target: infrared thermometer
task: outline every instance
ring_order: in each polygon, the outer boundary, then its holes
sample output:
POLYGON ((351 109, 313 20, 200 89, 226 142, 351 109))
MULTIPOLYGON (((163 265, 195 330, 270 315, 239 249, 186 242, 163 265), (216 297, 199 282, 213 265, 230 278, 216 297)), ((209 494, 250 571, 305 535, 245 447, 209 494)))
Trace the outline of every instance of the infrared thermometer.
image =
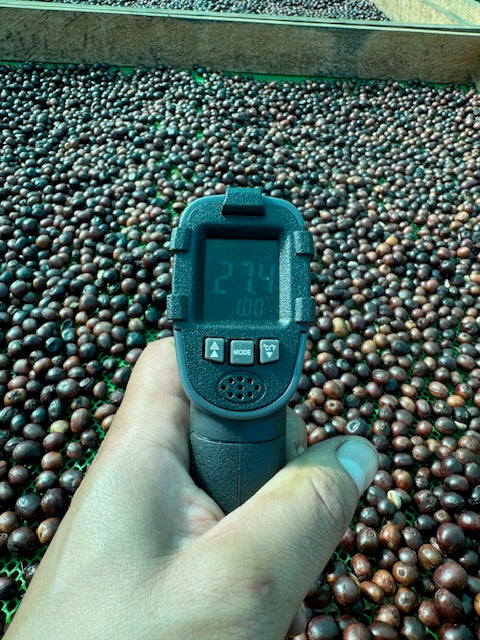
POLYGON ((188 205, 171 237, 170 248, 173 259, 172 291, 167 300, 167 311, 172 324, 181 382, 190 401, 191 472, 196 484, 207 492, 226 513, 241 505, 285 465, 286 413, 288 403, 295 391, 302 371, 308 327, 315 317, 315 306, 310 294, 310 261, 313 255, 313 241, 298 210, 287 201, 263 195, 258 188, 229 188, 225 195, 205 196, 188 205))

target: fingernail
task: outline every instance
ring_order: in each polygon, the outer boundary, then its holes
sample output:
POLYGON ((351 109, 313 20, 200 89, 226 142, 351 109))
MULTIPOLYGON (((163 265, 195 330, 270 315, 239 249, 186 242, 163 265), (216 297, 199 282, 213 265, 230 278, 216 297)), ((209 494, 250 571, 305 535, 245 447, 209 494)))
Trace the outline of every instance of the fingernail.
POLYGON ((355 483, 361 495, 372 481, 378 467, 378 456, 374 448, 364 439, 359 438, 355 440, 349 440, 340 446, 336 454, 339 461, 355 483))

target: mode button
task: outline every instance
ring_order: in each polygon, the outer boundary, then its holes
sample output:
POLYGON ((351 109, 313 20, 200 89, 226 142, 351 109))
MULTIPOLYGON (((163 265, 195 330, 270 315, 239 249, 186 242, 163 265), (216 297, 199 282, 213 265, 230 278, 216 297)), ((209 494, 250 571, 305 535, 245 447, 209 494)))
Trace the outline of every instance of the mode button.
POLYGON ((233 365, 250 365, 254 363, 254 342, 251 340, 232 340, 230 344, 230 363, 233 365))

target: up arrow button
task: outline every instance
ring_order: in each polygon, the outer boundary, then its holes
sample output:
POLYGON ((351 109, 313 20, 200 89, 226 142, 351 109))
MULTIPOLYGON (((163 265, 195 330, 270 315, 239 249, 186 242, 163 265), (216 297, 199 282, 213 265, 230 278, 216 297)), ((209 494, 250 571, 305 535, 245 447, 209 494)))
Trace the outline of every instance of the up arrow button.
POLYGON ((205 342, 204 351, 204 358, 210 361, 219 363, 223 363, 224 361, 225 340, 222 338, 206 338, 205 342))

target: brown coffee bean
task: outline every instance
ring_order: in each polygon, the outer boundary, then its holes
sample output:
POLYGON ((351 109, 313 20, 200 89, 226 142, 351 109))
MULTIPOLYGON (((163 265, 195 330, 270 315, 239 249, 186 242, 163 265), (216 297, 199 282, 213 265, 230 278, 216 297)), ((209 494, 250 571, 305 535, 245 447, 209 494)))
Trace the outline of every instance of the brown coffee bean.
POLYGON ((399 612, 395 605, 388 603, 386 603, 377 608, 374 615, 374 620, 377 621, 384 622, 395 628, 399 627, 401 621, 401 617, 399 612))
POLYGON ((466 540, 465 539, 465 535, 461 527, 456 524, 449 522, 439 525, 436 536, 440 548, 447 554, 455 556, 461 555, 465 549, 466 540))
POLYGON ((8 551, 14 556, 24 556, 34 551, 38 544, 38 540, 33 531, 28 526, 21 526, 10 533, 7 544, 8 551))
POLYGON ((4 511, 0 516, 0 532, 10 534, 14 529, 18 528, 21 524, 17 515, 17 514, 12 511, 4 511))
POLYGON ((83 457, 84 453, 84 449, 80 442, 71 441, 68 444, 65 451, 67 457, 75 460, 79 460, 83 457))
POLYGON ((89 448, 96 449, 98 445, 99 441, 99 437, 95 430, 91 428, 92 429, 87 429, 80 434, 80 442, 85 448, 89 448))
POLYGON ((3 575, 0 575, 0 600, 5 601, 11 600, 16 597, 18 589, 16 581, 11 577, 3 575))
POLYGON ((341 606, 350 607, 359 600, 361 593, 359 588, 352 578, 348 576, 338 576, 332 585, 332 592, 337 603, 341 606))
POLYGON ((31 474, 28 468, 21 464, 16 464, 9 469, 8 474, 8 480, 12 486, 25 486, 29 484, 31 480, 31 474))
POLYGON ((56 451, 49 451, 43 455, 41 461, 41 465, 44 470, 51 470, 56 471, 61 469, 64 465, 64 460, 63 456, 60 452, 56 451))
POLYGON ((66 437, 63 433, 57 432, 52 432, 54 433, 49 433, 43 438, 42 443, 43 448, 47 451, 57 451, 61 449, 65 446, 66 441, 66 437))
POLYGON ((117 409, 116 405, 110 403, 110 404, 101 405, 95 410, 94 415, 95 419, 101 421, 105 418, 115 413, 117 409))
POLYGON ((36 478, 34 483, 37 490, 42 493, 48 489, 53 487, 57 485, 58 481, 58 473, 52 470, 45 470, 40 472, 36 478))
POLYGON ((77 489, 83 479, 84 475, 80 470, 73 468, 74 469, 69 469, 63 472, 59 479, 60 487, 65 490, 68 494, 72 495, 77 489))
POLYGON ((381 543, 378 535, 376 531, 369 527, 365 527, 358 533, 357 538, 357 548, 359 552, 367 556, 375 556, 379 554, 381 549, 381 543))
POLYGON ((428 389, 432 396, 436 398, 446 399, 450 394, 448 387, 440 382, 433 381, 428 385, 428 389))
POLYGON ((61 517, 67 508, 66 496, 62 488, 55 487, 47 490, 41 500, 41 508, 44 514, 48 517, 61 517))
POLYGON ((395 525, 391 524, 385 524, 382 528, 379 533, 379 538, 382 544, 386 547, 392 550, 397 550, 400 546, 402 540, 402 536, 399 529, 395 525))
POLYGON ((372 567, 370 562, 367 557, 363 554, 358 553, 352 556, 351 561, 352 570, 359 580, 361 582, 365 580, 370 580, 373 574, 372 567))
POLYGON ((461 528, 464 532, 475 534, 478 534, 480 531, 480 514, 469 510, 465 510, 458 514, 457 519, 457 523, 461 528))
POLYGON ((65 420, 57 420, 53 422, 52 422, 50 426, 50 432, 53 433, 61 433, 65 435, 69 433, 70 433, 70 423, 65 420))
POLYGON ((380 604, 384 602, 386 595, 384 589, 377 584, 373 582, 368 580, 364 580, 359 586, 362 594, 366 599, 375 604, 380 604))
POLYGON ((475 612, 479 617, 480 615, 480 592, 476 594, 474 600, 474 608, 475 612))
POLYGON ((367 626, 360 622, 351 622, 344 628, 343 635, 343 640, 372 640, 373 636, 367 626))
POLYGON ((427 543, 421 546, 418 551, 418 558, 420 563, 426 570, 430 571, 436 568, 442 562, 443 558, 441 551, 440 551, 432 545, 427 543))
POLYGON ((72 414, 70 421, 70 428, 73 433, 80 433, 89 427, 91 423, 91 418, 90 414, 88 410, 84 408, 77 408, 72 414))
POLYGON ((13 459, 19 464, 25 464, 38 462, 42 454, 42 448, 39 442, 31 440, 25 440, 19 443, 13 448, 12 455, 13 459))
POLYGON ((406 587, 400 587, 395 595, 395 604, 400 613, 405 614, 412 614, 416 611, 418 603, 418 598, 417 594, 413 590, 406 587))
POLYGON ((375 639, 380 640, 395 640, 398 638, 398 634, 397 630, 390 625, 386 623, 380 621, 376 621, 369 624, 369 629, 375 639))
POLYGON ((21 518, 25 520, 31 520, 35 518, 38 513, 40 505, 40 498, 37 494, 33 493, 25 493, 16 500, 15 505, 15 513, 21 518))
POLYGON ((392 568, 392 574, 395 580, 405 586, 410 587, 416 583, 420 576, 418 569, 415 566, 398 561, 392 568))
POLYGON ((408 640, 422 640, 425 636, 425 628, 423 624, 413 616, 405 616, 403 619, 402 625, 400 629, 400 636, 408 640))
POLYGON ((37 536, 39 540, 40 544, 49 544, 53 538, 57 530, 60 523, 60 518, 52 517, 42 521, 38 526, 36 532, 37 536))
POLYGON ((384 569, 379 569, 373 574, 372 581, 383 589, 388 596, 393 596, 397 590, 397 586, 394 578, 388 570, 384 569))
POLYGON ((467 584, 468 574, 462 566, 456 562, 451 561, 447 561, 436 568, 432 578, 437 589, 443 588, 455 591, 463 591, 467 584))
POLYGON ((23 576, 25 580, 27 586, 29 585, 40 563, 36 562, 32 562, 24 567, 23 570, 23 576))
POLYGON ((450 622, 457 623, 461 621, 465 614, 460 599, 447 589, 441 588, 436 591, 434 598, 435 607, 440 615, 448 621, 450 622))
POLYGON ((434 602, 431 600, 424 600, 420 602, 418 609, 418 616, 420 621, 428 628, 432 629, 437 628, 442 624, 442 620, 441 615, 437 609, 434 602))
POLYGON ((307 632, 308 640, 337 640, 340 636, 340 630, 334 618, 329 615, 320 615, 312 618, 308 625, 307 632))

